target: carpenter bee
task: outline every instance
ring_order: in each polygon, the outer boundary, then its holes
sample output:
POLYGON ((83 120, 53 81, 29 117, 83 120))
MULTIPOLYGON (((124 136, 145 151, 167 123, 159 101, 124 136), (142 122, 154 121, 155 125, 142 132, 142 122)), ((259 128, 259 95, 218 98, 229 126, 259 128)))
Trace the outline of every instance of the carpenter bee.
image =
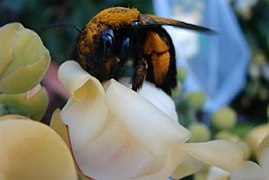
POLYGON ((176 72, 175 51, 174 46, 170 37, 166 30, 162 28, 163 25, 167 25, 204 32, 210 32, 211 30, 207 28, 190 24, 177 20, 162 18, 154 15, 142 14, 135 8, 113 7, 104 10, 100 12, 88 22, 80 34, 77 41, 77 55, 78 60, 84 69, 101 81, 107 80, 111 78, 117 79, 124 64, 130 59, 133 63, 132 88, 135 91, 139 90, 143 84, 144 80, 150 81, 163 90, 168 94, 170 94, 172 89, 176 86, 176 72))

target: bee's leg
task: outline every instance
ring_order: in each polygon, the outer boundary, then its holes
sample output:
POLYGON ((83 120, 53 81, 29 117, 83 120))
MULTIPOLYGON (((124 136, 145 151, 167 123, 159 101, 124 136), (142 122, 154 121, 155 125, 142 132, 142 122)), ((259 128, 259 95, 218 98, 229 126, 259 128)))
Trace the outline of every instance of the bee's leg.
POLYGON ((125 61, 120 60, 115 66, 112 71, 111 74, 111 78, 113 78, 117 80, 120 76, 120 73, 122 68, 126 61, 124 60, 125 61))
POLYGON ((148 65, 147 61, 143 58, 136 64, 135 69, 135 71, 133 77, 132 85, 132 89, 135 91, 139 90, 142 86, 144 81, 145 81, 147 74, 148 65))

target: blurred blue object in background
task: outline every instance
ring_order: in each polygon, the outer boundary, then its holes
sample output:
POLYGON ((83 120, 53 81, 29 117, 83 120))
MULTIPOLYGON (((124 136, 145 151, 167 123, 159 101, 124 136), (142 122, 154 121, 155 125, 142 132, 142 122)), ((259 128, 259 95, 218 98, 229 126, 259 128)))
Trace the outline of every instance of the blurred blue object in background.
POLYGON ((222 107, 228 105, 231 101, 240 91, 244 87, 246 79, 247 68, 250 58, 250 54, 248 46, 241 31, 234 14, 227 0, 203 0, 199 1, 189 0, 170 0, 166 1, 158 0, 154 0, 153 3, 155 13, 160 16, 177 19, 191 23, 208 27, 218 32, 217 35, 204 34, 170 27, 165 27, 171 36, 173 40, 177 54, 177 63, 178 67, 184 67, 187 71, 187 78, 184 83, 184 90, 188 92, 201 91, 206 95, 206 102, 203 109, 207 112, 213 112, 222 107))

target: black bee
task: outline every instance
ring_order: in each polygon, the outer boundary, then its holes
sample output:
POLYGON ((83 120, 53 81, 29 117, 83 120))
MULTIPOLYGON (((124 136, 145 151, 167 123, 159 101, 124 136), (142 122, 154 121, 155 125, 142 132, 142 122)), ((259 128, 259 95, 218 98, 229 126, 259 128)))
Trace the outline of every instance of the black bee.
POLYGON ((167 94, 171 94, 171 89, 176 86, 176 72, 175 51, 174 46, 170 37, 166 30, 162 28, 162 25, 166 25, 206 32, 210 32, 210 29, 190 24, 176 20, 163 18, 153 15, 141 14, 136 8, 113 7, 103 10, 91 19, 82 31, 78 38, 77 45, 78 60, 84 69, 97 78, 102 81, 112 78, 118 78, 119 73, 124 64, 130 59, 133 61, 134 72, 132 78, 132 89, 136 91, 141 87, 145 79, 152 82, 158 87, 164 90, 167 94))

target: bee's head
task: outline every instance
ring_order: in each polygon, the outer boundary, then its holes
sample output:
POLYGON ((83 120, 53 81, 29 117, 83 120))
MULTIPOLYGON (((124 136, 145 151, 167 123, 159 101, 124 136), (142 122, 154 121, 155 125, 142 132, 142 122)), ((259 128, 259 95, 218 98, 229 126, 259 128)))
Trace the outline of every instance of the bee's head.
POLYGON ((99 80, 104 79, 102 76, 106 76, 105 79, 109 78, 113 69, 117 62, 117 54, 119 50, 118 47, 120 43, 116 32, 125 27, 130 26, 132 22, 137 20, 139 13, 138 9, 132 9, 120 7, 114 7, 103 10, 99 13, 93 18, 88 23, 83 30, 78 39, 77 46, 79 60, 82 66, 91 74, 98 78, 99 80))
POLYGON ((78 39, 77 47, 79 60, 81 64, 84 68, 86 70, 92 75, 96 77, 100 80, 104 80, 109 78, 112 70, 117 61, 116 54, 116 45, 114 33, 112 29, 111 28, 107 28, 103 30, 97 32, 96 28, 88 28, 86 27, 81 34, 78 39))

